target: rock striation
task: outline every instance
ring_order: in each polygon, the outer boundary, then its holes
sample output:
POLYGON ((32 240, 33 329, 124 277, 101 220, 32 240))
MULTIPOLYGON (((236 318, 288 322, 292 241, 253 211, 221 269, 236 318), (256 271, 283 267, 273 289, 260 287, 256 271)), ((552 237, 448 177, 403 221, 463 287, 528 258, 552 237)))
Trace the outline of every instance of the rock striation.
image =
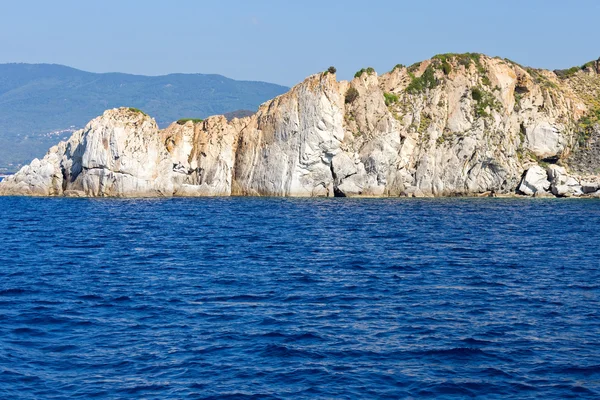
POLYGON ((596 195, 600 187, 600 164, 596 163, 600 133, 600 77, 596 64, 565 73, 526 68, 508 60, 467 53, 441 55, 409 67, 399 66, 380 76, 373 69, 360 70, 352 81, 337 81, 335 75, 327 72, 311 76, 288 92, 262 105, 254 115, 228 120, 223 116, 214 116, 203 121, 181 120, 161 131, 152 118, 135 109, 124 108, 109 110, 72 135, 70 139, 51 148, 42 160, 36 159, 0 184, 0 195, 116 197, 191 196, 447 196, 492 194, 551 195, 563 197, 596 195))

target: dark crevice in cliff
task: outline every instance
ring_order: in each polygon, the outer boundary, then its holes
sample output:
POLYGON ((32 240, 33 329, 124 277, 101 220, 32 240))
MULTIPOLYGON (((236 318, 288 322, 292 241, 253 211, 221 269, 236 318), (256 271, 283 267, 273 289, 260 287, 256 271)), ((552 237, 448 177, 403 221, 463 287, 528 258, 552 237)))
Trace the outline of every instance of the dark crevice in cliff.
POLYGON ((557 164, 560 159, 560 156, 557 155, 557 156, 548 157, 541 160, 542 162, 550 164, 557 164))
POLYGON ((342 191, 336 186, 334 186, 334 197, 347 197, 345 193, 342 191))
POLYGON ((330 161, 329 164, 333 182, 333 193, 334 197, 346 197, 346 194, 341 191, 338 186, 337 183, 337 178, 336 174, 334 170, 333 163, 334 162, 330 161))

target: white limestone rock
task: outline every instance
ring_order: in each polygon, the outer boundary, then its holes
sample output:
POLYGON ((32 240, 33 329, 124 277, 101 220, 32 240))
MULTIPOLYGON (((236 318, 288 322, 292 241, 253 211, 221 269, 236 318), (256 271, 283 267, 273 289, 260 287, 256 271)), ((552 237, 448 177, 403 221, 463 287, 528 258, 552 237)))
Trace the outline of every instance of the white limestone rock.
POLYGON ((534 165, 528 169, 521 183, 518 188, 519 191, 524 194, 530 196, 536 195, 538 193, 547 192, 551 185, 547 175, 546 170, 538 165, 534 165))
POLYGON ((554 195, 560 197, 565 197, 580 196, 584 194, 581 184, 575 177, 569 175, 564 167, 553 165, 548 166, 548 175, 551 181, 551 190, 554 195))
POLYGON ((151 196, 218 196, 241 195, 274 196, 433 196, 497 194, 504 195, 520 191, 531 196, 541 196, 549 190, 560 196, 575 196, 593 192, 598 186, 579 184, 579 178, 556 166, 544 171, 539 166, 529 167, 537 158, 562 158, 576 141, 568 126, 586 111, 585 103, 570 87, 548 71, 528 71, 508 61, 483 56, 459 55, 448 58, 450 69, 443 72, 439 59, 426 60, 411 69, 403 68, 381 75, 367 71, 350 82, 338 82, 334 74, 315 74, 286 93, 263 104, 254 116, 228 121, 222 116, 211 117, 202 122, 182 121, 160 131, 153 119, 139 112, 125 108, 109 110, 67 140, 52 148, 42 160, 35 160, 16 174, 0 183, 0 194, 128 197, 151 196), (350 87, 359 95, 352 99, 345 99, 350 87), (552 91, 542 81, 552 82, 552 91), (429 80, 427 85, 414 84, 429 80))
POLYGON ((544 120, 540 121, 536 121, 530 126, 526 127, 526 131, 527 149, 529 150, 538 157, 542 159, 559 156, 564 149, 566 141, 565 140, 557 127, 552 125, 547 121, 544 120))

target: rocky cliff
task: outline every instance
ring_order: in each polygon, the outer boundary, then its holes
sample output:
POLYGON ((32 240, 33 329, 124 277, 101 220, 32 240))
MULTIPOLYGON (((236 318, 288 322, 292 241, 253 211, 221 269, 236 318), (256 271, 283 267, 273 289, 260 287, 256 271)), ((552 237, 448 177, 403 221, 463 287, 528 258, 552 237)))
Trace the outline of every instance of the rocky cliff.
POLYGON ((203 121, 179 121, 160 131, 154 120, 138 110, 125 108, 109 110, 65 141, 52 148, 42 160, 36 160, 0 184, 0 195, 75 196, 216 196, 239 195, 264 196, 442 196, 489 194, 507 194, 571 196, 600 195, 600 67, 596 61, 571 70, 555 72, 525 68, 511 61, 477 54, 445 54, 408 67, 398 65, 391 71, 380 76, 370 68, 359 71, 351 82, 337 81, 334 74, 327 72, 311 76, 288 92, 262 105, 255 115, 229 121, 223 116, 211 117, 203 121))

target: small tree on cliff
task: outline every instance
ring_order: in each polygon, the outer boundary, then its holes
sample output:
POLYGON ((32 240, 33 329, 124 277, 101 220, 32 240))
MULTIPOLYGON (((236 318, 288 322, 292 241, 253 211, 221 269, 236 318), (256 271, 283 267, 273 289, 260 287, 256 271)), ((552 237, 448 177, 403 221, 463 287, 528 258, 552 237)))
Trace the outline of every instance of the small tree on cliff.
POLYGON ((354 102, 359 96, 359 94, 358 90, 353 87, 350 87, 347 91, 345 95, 345 102, 346 104, 350 104, 354 102))

